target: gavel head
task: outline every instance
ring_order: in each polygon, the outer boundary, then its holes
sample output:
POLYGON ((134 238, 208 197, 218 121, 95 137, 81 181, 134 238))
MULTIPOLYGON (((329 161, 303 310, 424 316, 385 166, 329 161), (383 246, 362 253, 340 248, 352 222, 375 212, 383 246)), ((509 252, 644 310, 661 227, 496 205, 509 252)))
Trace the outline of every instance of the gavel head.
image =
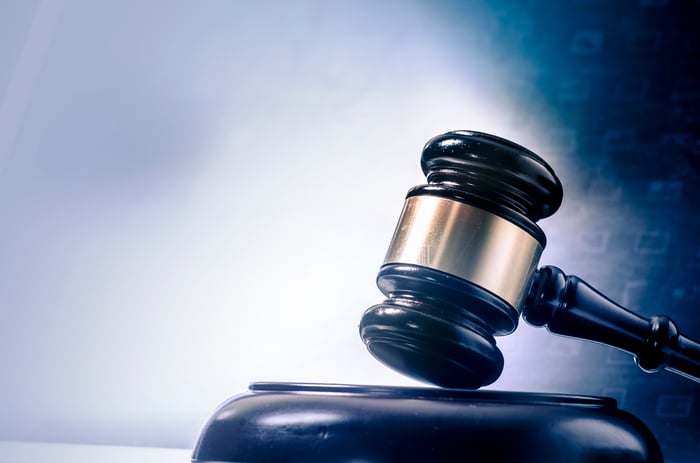
POLYGON ((360 325, 360 335, 371 354, 381 362, 411 377, 445 387, 475 389, 496 381, 503 368, 503 358, 493 336, 508 334, 515 330, 522 307, 547 238, 535 221, 555 213, 562 201, 562 187, 554 172, 540 157, 521 146, 496 136, 470 131, 454 131, 432 138, 423 149, 421 165, 428 182, 409 191, 386 257, 377 277, 377 286, 388 299, 364 312, 360 325))

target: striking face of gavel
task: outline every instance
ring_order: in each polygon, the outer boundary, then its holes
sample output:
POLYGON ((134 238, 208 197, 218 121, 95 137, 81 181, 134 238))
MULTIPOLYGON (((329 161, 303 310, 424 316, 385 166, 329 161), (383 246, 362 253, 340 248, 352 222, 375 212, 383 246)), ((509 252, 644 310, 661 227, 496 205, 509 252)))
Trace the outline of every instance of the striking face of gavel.
POLYGON ((505 361, 493 337, 514 332, 521 314, 529 322, 557 333, 603 342, 633 353, 644 370, 655 371, 665 368, 697 380, 700 375, 700 344, 679 334, 676 325, 666 317, 656 317, 646 320, 616 305, 575 276, 567 276, 555 267, 536 268, 547 240, 537 221, 554 213, 561 204, 563 193, 561 184, 551 168, 540 157, 521 146, 496 136, 470 131, 454 131, 432 138, 423 149, 421 165, 428 182, 409 191, 386 257, 377 277, 377 286, 388 299, 364 312, 359 333, 371 354, 385 364, 411 377, 445 387, 474 389, 492 383, 500 376, 505 361))

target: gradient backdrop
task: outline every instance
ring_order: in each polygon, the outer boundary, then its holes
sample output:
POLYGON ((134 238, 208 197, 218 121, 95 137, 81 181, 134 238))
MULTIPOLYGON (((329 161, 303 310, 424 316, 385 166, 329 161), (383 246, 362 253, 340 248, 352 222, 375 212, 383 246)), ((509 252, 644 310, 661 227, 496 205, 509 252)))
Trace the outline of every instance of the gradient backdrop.
MULTIPOLYGON (((382 366, 365 352, 356 328, 363 310, 382 299, 373 284, 408 188, 424 181, 418 164, 421 147, 433 135, 458 128, 481 130, 512 139, 540 154, 557 170, 566 190, 561 212, 541 223, 550 241, 542 261, 583 277, 611 298, 646 316, 666 312, 691 336, 700 338, 700 216, 700 4, 697 0, 455 1, 172 1, 0 0, 0 440, 16 440, 191 447, 203 422, 218 403, 258 380, 415 384, 382 366)), ((498 340, 506 357, 505 373, 491 388, 610 395, 654 430, 670 462, 692 462, 700 453, 700 385, 666 372, 650 376, 638 370, 629 356, 601 346, 558 337, 523 324, 515 334, 498 340)))

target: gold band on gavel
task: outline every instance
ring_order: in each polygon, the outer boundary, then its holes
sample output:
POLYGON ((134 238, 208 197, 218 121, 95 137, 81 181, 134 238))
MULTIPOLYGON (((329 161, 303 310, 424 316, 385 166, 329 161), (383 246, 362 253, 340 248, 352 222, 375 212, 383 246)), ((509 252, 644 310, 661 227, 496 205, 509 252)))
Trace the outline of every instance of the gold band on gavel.
POLYGON ((424 195, 407 198, 384 263, 395 263, 414 264, 442 271, 471 282, 502 298, 520 312, 532 277, 542 252, 542 246, 533 236, 513 223, 494 214, 464 203, 439 197, 424 195))

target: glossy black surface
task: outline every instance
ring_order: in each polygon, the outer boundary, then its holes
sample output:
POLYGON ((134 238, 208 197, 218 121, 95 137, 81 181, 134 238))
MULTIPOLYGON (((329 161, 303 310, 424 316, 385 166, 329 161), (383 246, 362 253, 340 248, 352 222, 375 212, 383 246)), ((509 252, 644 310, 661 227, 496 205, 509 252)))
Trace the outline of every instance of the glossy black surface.
POLYGON ((377 285, 383 294, 390 298, 419 299, 427 294, 430 301, 440 302, 440 309, 426 305, 427 315, 446 318, 453 323, 469 323, 483 326, 488 323, 483 329, 489 329, 493 335, 503 335, 511 333, 517 327, 518 317, 505 301, 475 284, 445 272, 416 265, 386 264, 381 267, 377 277, 377 285))
POLYGON ((547 266, 539 270, 523 310, 523 318, 535 326, 545 326, 554 333, 591 340, 619 348, 634 355, 639 366, 648 373, 666 369, 676 372, 700 382, 700 344, 680 334, 677 325, 667 316, 653 316, 647 319, 631 312, 614 303, 576 276, 567 276, 557 267, 547 266))
POLYGON ((559 208, 563 195, 561 183, 549 165, 533 152, 513 142, 494 135, 474 131, 461 130, 449 132, 434 137, 426 143, 421 156, 421 167, 429 184, 414 187, 407 193, 407 197, 421 195, 439 196, 472 205, 500 216, 520 226, 538 240, 542 246, 546 246, 546 237, 535 222, 552 214, 559 208))
POLYGON ((505 361, 491 333, 504 334, 512 332, 517 325, 517 313, 502 300, 474 284, 449 274, 417 265, 385 264, 380 270, 377 283, 387 300, 368 309, 362 317, 359 328, 361 337, 371 354, 381 362, 411 377, 445 387, 477 388, 491 383, 499 377, 505 361))
POLYGON ((488 201, 496 208, 505 208, 520 213, 534 222, 542 218, 552 215, 560 206, 563 194, 561 183, 549 165, 541 158, 524 147, 513 142, 494 135, 474 131, 458 130, 436 136, 427 142, 422 152, 421 166, 429 184, 450 184, 471 195, 488 201))
POLYGON ((658 445, 650 431, 635 417, 617 408, 614 400, 594 397, 509 392, 367 386, 259 383, 251 385, 250 392, 230 399, 216 411, 203 430, 193 453, 193 462, 280 463, 292 462, 319 463, 345 462, 386 463, 518 462, 555 463, 567 462, 628 463, 663 461, 658 445))

